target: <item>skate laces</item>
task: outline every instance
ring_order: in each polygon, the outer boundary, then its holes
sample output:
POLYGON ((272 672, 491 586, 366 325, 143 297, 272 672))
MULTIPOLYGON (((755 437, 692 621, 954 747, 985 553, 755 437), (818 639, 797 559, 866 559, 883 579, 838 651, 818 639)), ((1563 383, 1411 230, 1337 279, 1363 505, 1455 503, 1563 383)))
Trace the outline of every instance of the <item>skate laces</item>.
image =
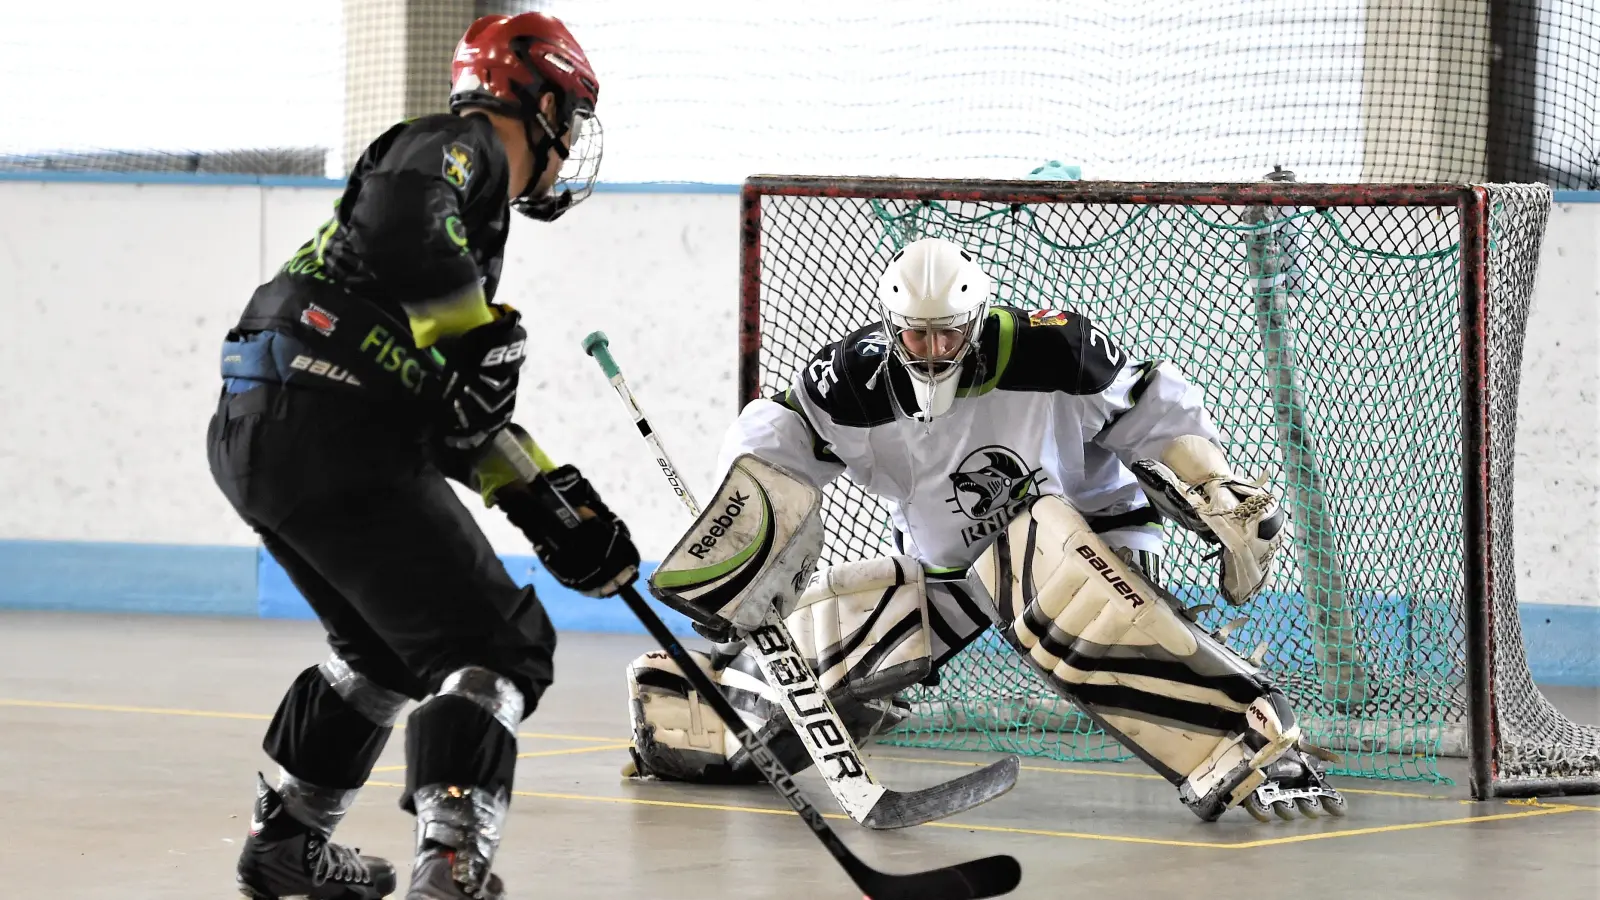
POLYGON ((359 848, 352 848, 322 840, 320 852, 315 853, 312 875, 317 885, 329 882, 342 883, 367 883, 371 881, 370 869, 360 855, 359 848))
POLYGON ((1229 515, 1242 522, 1259 515, 1272 503, 1271 498, 1264 494, 1256 494, 1241 499, 1236 507, 1229 511, 1229 515))

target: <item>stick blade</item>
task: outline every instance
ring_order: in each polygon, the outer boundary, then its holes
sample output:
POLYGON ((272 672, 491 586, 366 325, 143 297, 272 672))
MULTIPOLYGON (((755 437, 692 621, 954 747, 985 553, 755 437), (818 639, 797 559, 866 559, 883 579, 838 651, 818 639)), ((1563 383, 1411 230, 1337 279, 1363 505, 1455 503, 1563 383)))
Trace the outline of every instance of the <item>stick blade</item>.
POLYGON ((865 900, 976 900, 1008 894, 1020 884, 1021 866, 1015 858, 1008 855, 997 855, 925 872, 896 875, 868 869, 862 873, 852 872, 857 884, 865 893, 865 900))
POLYGON ((1006 793, 1015 785, 1020 769, 1020 762, 1017 756, 1010 756, 974 772, 924 790, 905 793, 887 789, 861 821, 861 825, 878 830, 905 828, 945 818, 980 805, 1006 793))

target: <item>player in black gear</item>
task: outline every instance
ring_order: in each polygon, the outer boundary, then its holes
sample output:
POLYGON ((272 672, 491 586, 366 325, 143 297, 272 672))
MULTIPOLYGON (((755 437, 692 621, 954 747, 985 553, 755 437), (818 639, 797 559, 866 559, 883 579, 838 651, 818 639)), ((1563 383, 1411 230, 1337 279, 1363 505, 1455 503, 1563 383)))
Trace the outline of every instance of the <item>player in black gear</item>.
POLYGON ((626 527, 609 512, 577 470, 564 466, 523 485, 496 468, 491 439, 507 427, 538 460, 543 455, 511 421, 526 338, 517 311, 494 302, 511 209, 548 222, 589 194, 598 168, 597 80, 580 46, 555 18, 534 13, 480 18, 466 33, 454 55, 451 112, 398 124, 376 140, 356 164, 332 218, 252 298, 223 349, 224 388, 208 434, 209 463, 219 487, 300 589, 327 629, 332 655, 294 680, 269 727, 263 748, 282 768, 276 788, 261 779, 251 829, 238 865, 239 888, 247 897, 367 900, 393 893, 397 877, 391 863, 330 842, 331 833, 368 777, 406 700, 423 700, 407 720, 405 807, 417 816, 417 848, 409 899, 499 898, 503 887, 490 871, 512 787, 517 728, 551 682, 555 634, 533 590, 516 586, 445 477, 471 485, 522 529, 551 573, 564 584, 593 596, 608 596, 636 577, 639 558, 626 527))

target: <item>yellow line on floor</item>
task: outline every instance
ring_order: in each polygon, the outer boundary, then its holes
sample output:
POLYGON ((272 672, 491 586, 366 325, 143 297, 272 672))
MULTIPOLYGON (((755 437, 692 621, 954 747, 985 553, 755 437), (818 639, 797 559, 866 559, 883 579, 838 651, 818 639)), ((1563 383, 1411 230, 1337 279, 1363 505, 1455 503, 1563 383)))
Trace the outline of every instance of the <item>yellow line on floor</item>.
MULTIPOLYGON (((1104 770, 1067 767, 1022 765, 1021 770, 1051 773, 1164 781, 1164 777, 1152 773, 1108 771, 1104 770)), ((942 765, 975 768, 987 765, 987 761, 979 762, 894 756, 869 753, 867 758, 926 765, 942 765)), ((1370 789, 1341 788, 1342 793, 1435 800, 1455 799, 1444 795, 1370 789)))
POLYGON ((36 701, 0 698, 0 706, 87 711, 146 714, 208 718, 256 720, 268 720, 272 717, 266 714, 252 713, 238 713, 181 709, 83 703, 60 701, 36 701))
MULTIPOLYGON (((671 801, 624 797, 611 797, 547 792, 513 791, 513 796, 533 798, 667 807, 717 811, 740 812, 774 815, 794 815, 792 809, 702 803, 685 801, 671 801)), ((367 786, 401 788, 405 786, 398 783, 368 781, 367 786)), ((823 814, 826 819, 846 819, 842 814, 823 814)))
MULTIPOLYGON (((0 707, 13 707, 263 721, 272 719, 266 714, 83 703, 66 701, 42 701, 0 698, 0 707)), ((520 738, 596 743, 604 746, 519 755, 520 758, 590 752, 607 749, 621 749, 631 746, 631 742, 619 742, 619 738, 542 732, 518 732, 520 738)), ((1062 774, 1161 780, 1161 776, 1149 773, 1119 772, 1080 768, 1024 765, 1023 770, 1062 774)), ((870 758, 927 765, 942 765, 976 768, 987 763, 870 754, 870 758)), ((1342 793, 1436 800, 1455 799, 1448 796, 1372 789, 1341 788, 1342 793)), ((1547 807, 1521 814, 1508 814, 1497 818, 1517 817, 1583 810, 1600 812, 1600 807, 1574 806, 1547 807)), ((1287 841, 1317 839, 1354 833, 1341 831, 1282 840, 1287 841)), ((1021 830, 1021 833, 1036 833, 1054 836, 1091 837, 1087 835, 1021 830)), ((1184 846, 1238 847, 1247 845, 1178 843, 1184 846)), ((1435 823, 1420 823, 1412 825, 1386 826, 1391 829, 1430 827, 1435 823)), ((1448 820, 1447 824, 1488 820, 1481 816, 1476 819, 1448 820)), ((760 810, 756 808, 730 807, 734 809, 782 813, 788 810, 760 810)), ((404 767, 386 767, 375 771, 397 770, 404 767)), ((1131 841, 1147 842, 1151 839, 1126 838, 1131 841)), ((1247 846, 1266 846, 1257 842, 1247 846)))
MULTIPOLYGON (((1487 822, 1566 813, 1591 808, 1575 806, 1552 806, 1527 811, 1415 823, 1407 823, 1304 834, 1242 842, 1206 842, 1095 833, 1073 832, 943 821, 927 823, 920 827, 953 829, 974 832, 1003 833, 1046 837, 1217 850, 1246 850, 1311 841, 1487 822)), ((513 791, 514 796, 531 798, 648 806, 770 815, 793 815, 792 809, 783 808, 661 800, 632 797, 613 797, 551 792, 513 791)), ((370 786, 403 788, 402 784, 371 781, 370 786)), ((823 814, 827 819, 846 820, 845 815, 823 814)))
POLYGON ((1526 818, 1572 812, 1574 808, 1552 807, 1484 816, 1391 825, 1306 834, 1248 842, 1231 845, 1233 849, 1250 849, 1334 838, 1353 837, 1411 830, 1526 818))
MULTIPOLYGON (((42 701, 0 698, 0 706, 83 711, 123 713, 225 719, 266 721, 273 717, 268 714, 148 707, 108 704, 97 704, 63 701, 42 701)), ((538 732, 519 732, 518 737, 551 740, 614 743, 622 739, 614 735, 606 737, 538 732)), ((401 722, 396 728, 404 728, 401 722)))
MULTIPOLYGON (((522 753, 517 754, 517 759, 523 759, 588 753, 602 751, 623 749, 633 746, 629 743, 616 743, 556 750, 522 753)), ((378 766, 371 770, 375 773, 405 771, 405 765, 378 766)))
POLYGON ((517 755, 517 759, 523 759, 587 753, 601 751, 625 749, 633 746, 632 742, 625 742, 573 748, 523 753, 517 755))

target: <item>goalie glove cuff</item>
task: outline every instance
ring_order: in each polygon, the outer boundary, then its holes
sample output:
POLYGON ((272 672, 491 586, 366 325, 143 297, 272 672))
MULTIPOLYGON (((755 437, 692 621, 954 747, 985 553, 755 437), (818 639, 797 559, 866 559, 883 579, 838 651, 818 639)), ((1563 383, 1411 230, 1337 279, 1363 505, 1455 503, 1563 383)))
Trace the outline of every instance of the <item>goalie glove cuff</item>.
POLYGON ((1225 600, 1234 605, 1243 605, 1261 589, 1271 572, 1272 561, 1285 536, 1284 529, 1288 516, 1276 498, 1262 486, 1245 481, 1229 473, 1209 472, 1215 476, 1195 485, 1187 482, 1163 462, 1146 459, 1136 461, 1131 468, 1153 505, 1165 515, 1210 543, 1222 547, 1218 586, 1225 600))
POLYGON ((1142 459, 1133 463, 1131 470, 1140 483, 1152 505, 1165 517, 1177 522, 1209 543, 1217 544, 1217 537, 1198 512, 1196 500, 1191 486, 1184 482, 1165 464, 1151 459, 1142 459))

